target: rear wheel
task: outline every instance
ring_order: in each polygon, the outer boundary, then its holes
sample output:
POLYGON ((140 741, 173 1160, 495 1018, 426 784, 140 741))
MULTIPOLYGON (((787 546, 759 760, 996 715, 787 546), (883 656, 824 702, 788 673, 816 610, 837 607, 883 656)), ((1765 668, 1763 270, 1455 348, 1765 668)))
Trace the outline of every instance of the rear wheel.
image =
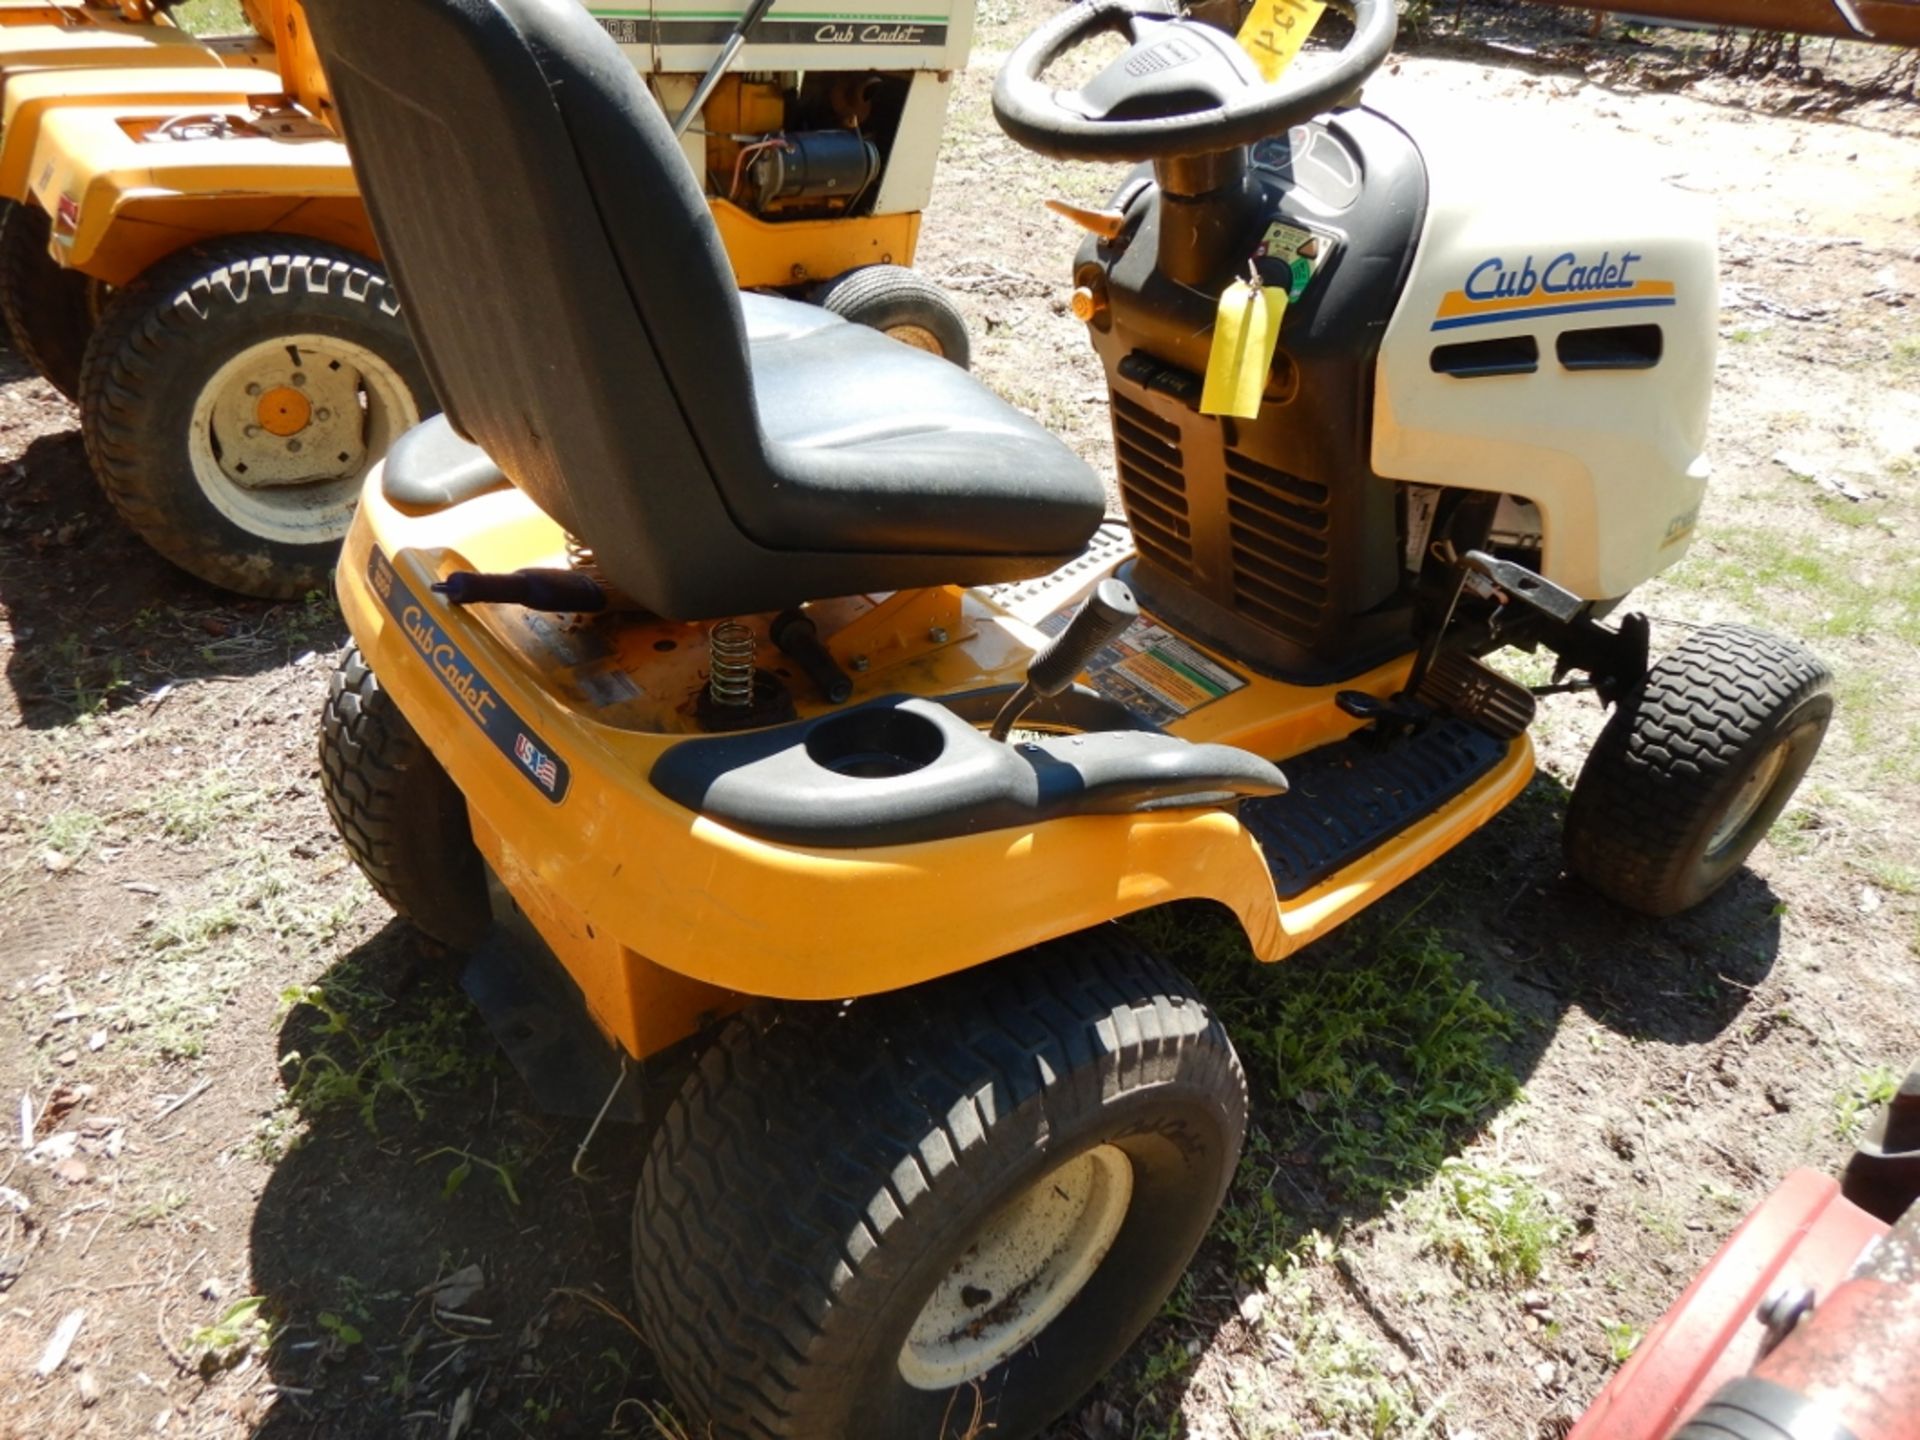
POLYGON ((822 286, 817 303, 848 320, 869 326, 913 347, 941 356, 965 370, 970 367, 970 343, 964 319, 950 297, 937 285, 915 271, 896 265, 872 265, 853 270, 822 286))
POLYGON ((458 949, 476 942, 490 920, 483 862, 473 841, 465 799, 384 690, 356 646, 349 645, 331 679, 319 742, 322 792, 330 814, 354 861, 377 891, 400 916, 431 937, 458 949))
POLYGON ((430 388, 387 278, 374 263, 343 249, 293 237, 264 236, 218 241, 170 257, 115 297, 88 348, 81 390, 82 432, 97 476, 122 517, 165 557, 213 584, 263 598, 290 598, 325 585, 367 474, 395 439, 433 410, 430 388))
POLYGON ((1110 926, 926 985, 842 1004, 766 1005, 733 1019, 708 1049, 663 1121, 644 1167, 633 1220, 639 1319, 665 1375, 703 1434, 759 1440, 913 1440, 972 1432, 1022 1440, 1067 1408, 1119 1358, 1170 1294, 1212 1218, 1233 1172, 1245 1125, 1245 1083, 1227 1035, 1187 982, 1110 926))
POLYGON ((32 203, 8 202, 0 212, 0 310, 16 351, 45 380, 69 400, 78 396, 83 356, 98 319, 98 305, 104 286, 79 272, 59 266, 49 254, 50 226, 46 212, 32 203))
POLYGON ((1739 625, 1714 625, 1697 630, 1653 667, 1641 689, 1622 701, 1590 753, 1569 803, 1564 842, 1571 870, 1619 904, 1657 917, 1677 913, 1703 901, 1732 876, 1776 821, 1811 764, 1831 719, 1830 673, 1822 662, 1799 646, 1761 630, 1739 625))

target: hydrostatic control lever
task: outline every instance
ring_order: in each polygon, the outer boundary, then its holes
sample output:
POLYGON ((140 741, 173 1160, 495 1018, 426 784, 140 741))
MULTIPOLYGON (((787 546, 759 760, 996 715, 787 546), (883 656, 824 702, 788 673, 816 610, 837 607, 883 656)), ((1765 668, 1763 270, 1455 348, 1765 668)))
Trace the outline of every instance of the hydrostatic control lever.
POLYGON ((1116 578, 1102 580, 1062 632, 1031 661, 1025 681, 1004 705, 991 726, 990 738, 1003 742, 1023 714, 1041 699, 1053 697, 1068 689, 1098 651, 1117 639, 1140 615, 1138 604, 1128 587, 1116 578))

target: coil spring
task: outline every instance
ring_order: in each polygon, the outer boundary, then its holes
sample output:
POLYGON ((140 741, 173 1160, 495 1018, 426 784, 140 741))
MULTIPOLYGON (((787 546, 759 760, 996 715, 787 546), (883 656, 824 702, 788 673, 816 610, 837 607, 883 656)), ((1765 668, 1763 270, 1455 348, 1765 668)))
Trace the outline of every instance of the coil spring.
POLYGON ((756 643, 752 631, 739 621, 727 620, 714 625, 709 634, 710 660, 709 696, 713 705, 731 708, 746 708, 752 705, 754 696, 756 643))
POLYGON ((589 575, 598 580, 603 578, 593 549, 570 533, 566 538, 566 549, 569 567, 589 575))

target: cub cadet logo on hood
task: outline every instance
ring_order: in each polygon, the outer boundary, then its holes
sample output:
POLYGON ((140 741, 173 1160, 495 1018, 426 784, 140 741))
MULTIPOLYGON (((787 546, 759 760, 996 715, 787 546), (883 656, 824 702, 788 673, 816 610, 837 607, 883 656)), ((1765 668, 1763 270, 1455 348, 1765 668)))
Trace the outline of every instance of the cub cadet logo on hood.
POLYGON ((1515 267, 1497 255, 1482 261, 1468 273, 1463 288, 1445 293, 1430 329, 1440 330, 1588 311, 1668 306, 1676 304, 1674 282, 1635 273, 1645 257, 1628 249, 1615 258, 1610 249, 1593 256, 1574 251, 1561 252, 1541 264, 1530 253, 1515 267))

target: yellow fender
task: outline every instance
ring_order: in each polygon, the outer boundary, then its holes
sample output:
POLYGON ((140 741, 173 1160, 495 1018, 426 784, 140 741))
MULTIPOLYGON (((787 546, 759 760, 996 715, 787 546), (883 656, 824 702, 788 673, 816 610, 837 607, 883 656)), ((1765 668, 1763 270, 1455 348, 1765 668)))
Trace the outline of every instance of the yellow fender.
POLYGON ((371 256, 378 252, 342 141, 316 125, 297 135, 277 135, 261 129, 249 103, 225 100, 196 107, 190 117, 168 104, 110 107, 52 106, 43 115, 29 168, 28 196, 53 218, 52 247, 60 263, 115 285, 125 285, 165 256, 187 245, 223 235, 259 232, 289 233, 337 243, 371 256), (238 132, 207 138, 164 138, 204 123, 226 123, 238 132))
MULTIPOLYGON (((482 853, 578 982, 599 1025, 636 1057, 651 1053, 747 995, 823 1001, 903 988, 1149 907, 1184 899, 1214 899, 1237 916, 1258 959, 1279 960, 1419 871, 1494 815, 1532 777, 1532 748, 1521 735, 1495 770, 1460 797, 1314 888, 1281 903, 1258 845, 1230 811, 1214 808, 1073 817, 918 844, 823 851, 765 841, 730 829, 664 798, 646 779, 658 757, 687 735, 672 713, 676 679, 629 714, 595 707, 533 625, 506 611, 447 607, 430 587, 452 569, 500 570, 563 562, 565 536, 520 493, 507 489, 416 518, 387 502, 373 473, 342 555, 337 588, 351 632, 391 695, 467 799, 482 853), (482 725, 503 714, 567 768, 558 798, 539 790, 482 725)), ((854 701, 896 691, 935 695, 1016 682, 1041 636, 980 597, 966 595, 951 643, 906 649, 857 677, 854 701)), ((1188 738, 1220 740, 1281 757, 1338 738, 1356 723, 1332 705, 1333 687, 1293 687, 1254 676, 1241 691, 1194 712, 1170 728, 1188 738)), ((700 628, 636 619, 617 647, 654 655, 654 628, 697 664, 700 628)), ((1404 658, 1347 685, 1388 696, 1405 681, 1404 658)), ((882 619, 892 605, 919 612, 921 597, 845 601, 882 619)), ((959 592, 925 592, 927 604, 953 614, 959 592)))

